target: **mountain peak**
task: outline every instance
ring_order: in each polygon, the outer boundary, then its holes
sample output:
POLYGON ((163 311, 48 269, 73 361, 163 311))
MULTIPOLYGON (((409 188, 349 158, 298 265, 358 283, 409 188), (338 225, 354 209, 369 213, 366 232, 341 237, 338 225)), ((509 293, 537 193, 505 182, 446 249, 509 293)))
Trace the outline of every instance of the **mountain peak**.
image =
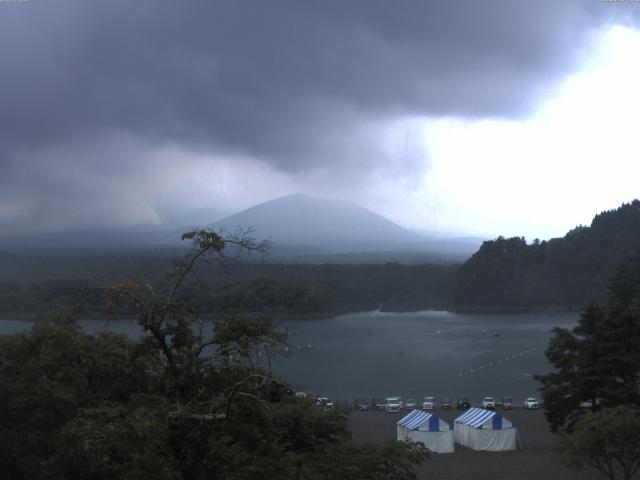
POLYGON ((308 194, 297 192, 299 193, 294 193, 275 198, 276 199, 269 200, 271 201, 300 200, 321 200, 317 197, 315 197, 308 194))
POLYGON ((352 202, 335 199, 323 199, 300 193, 296 193, 274 199, 254 206, 216 222, 215 227, 230 231, 240 228, 252 228, 257 238, 268 238, 277 244, 298 245, 305 245, 343 251, 380 249, 385 250, 394 247, 399 243, 417 241, 419 237, 382 216, 352 202))

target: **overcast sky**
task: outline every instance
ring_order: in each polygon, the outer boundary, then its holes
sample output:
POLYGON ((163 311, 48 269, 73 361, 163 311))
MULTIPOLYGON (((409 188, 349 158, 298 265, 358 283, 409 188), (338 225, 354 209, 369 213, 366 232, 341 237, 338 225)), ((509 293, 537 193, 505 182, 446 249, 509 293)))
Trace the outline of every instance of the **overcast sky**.
POLYGON ((561 235, 577 224, 589 222, 594 214, 640 196, 640 2, 587 0, 405 1, 174 1, 0 0, 0 233, 30 232, 104 225, 155 223, 201 207, 229 213, 285 194, 299 192, 354 201, 408 228, 495 236, 499 234, 546 238, 561 235))

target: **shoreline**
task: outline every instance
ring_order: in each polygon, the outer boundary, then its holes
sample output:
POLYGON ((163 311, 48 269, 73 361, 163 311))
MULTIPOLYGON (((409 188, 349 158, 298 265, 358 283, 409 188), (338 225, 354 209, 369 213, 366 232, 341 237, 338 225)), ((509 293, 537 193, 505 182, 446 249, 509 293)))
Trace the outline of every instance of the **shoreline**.
MULTIPOLYGON (((200 316, 203 320, 214 321, 222 319, 228 316, 238 315, 261 316, 269 317, 275 321, 293 321, 328 320, 345 315, 353 315, 374 313, 389 314, 408 314, 432 311, 437 312, 446 312, 468 314, 526 314, 557 315, 569 313, 581 313, 585 308, 571 307, 488 307, 466 307, 444 306, 404 309, 386 309, 383 304, 377 308, 362 310, 353 310, 341 312, 305 313, 251 312, 205 313, 200 316)), ((91 314, 85 315, 62 313, 34 314, 16 313, 0 314, 0 321, 14 321, 36 323, 52 317, 69 315, 79 320, 115 322, 122 321, 135 321, 135 316, 100 314, 91 314)))
POLYGON ((580 313, 584 311, 584 307, 570 306, 547 306, 543 307, 452 307, 447 309, 447 311, 458 313, 494 313, 498 314, 502 313, 509 314, 526 313, 551 315, 569 313, 580 313))

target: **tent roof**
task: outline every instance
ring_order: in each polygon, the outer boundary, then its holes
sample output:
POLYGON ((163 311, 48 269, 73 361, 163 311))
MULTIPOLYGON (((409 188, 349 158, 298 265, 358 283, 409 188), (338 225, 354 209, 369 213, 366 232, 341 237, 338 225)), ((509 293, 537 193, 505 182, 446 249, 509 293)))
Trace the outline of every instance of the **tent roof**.
POLYGON ((438 417, 430 413, 425 412, 420 410, 414 410, 398 421, 398 425, 404 426, 410 430, 417 430, 424 426, 428 426, 430 431, 439 430, 439 427, 435 427, 434 421, 439 421, 438 417))
MULTIPOLYGON (((456 423, 467 425, 476 428, 480 428, 486 421, 495 417, 501 420, 502 418, 500 414, 492 410, 487 410, 479 408, 472 408, 455 419, 456 423)), ((493 423, 499 424, 502 429, 502 422, 495 422, 493 423)))

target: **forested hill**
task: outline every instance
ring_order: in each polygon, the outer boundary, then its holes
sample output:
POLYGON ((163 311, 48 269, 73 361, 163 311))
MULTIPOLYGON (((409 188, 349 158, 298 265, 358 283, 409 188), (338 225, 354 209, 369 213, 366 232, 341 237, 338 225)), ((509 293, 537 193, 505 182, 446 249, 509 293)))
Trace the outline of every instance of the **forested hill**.
POLYGON ((627 255, 639 253, 640 247, 640 201, 636 199, 614 210, 606 211, 595 216, 590 226, 580 226, 570 231, 562 238, 528 244, 524 238, 515 237, 507 239, 500 237, 496 240, 484 242, 478 252, 462 265, 456 274, 454 285, 455 304, 461 307, 497 308, 566 307, 582 307, 592 302, 604 303, 607 297, 608 279, 616 267, 627 255))

